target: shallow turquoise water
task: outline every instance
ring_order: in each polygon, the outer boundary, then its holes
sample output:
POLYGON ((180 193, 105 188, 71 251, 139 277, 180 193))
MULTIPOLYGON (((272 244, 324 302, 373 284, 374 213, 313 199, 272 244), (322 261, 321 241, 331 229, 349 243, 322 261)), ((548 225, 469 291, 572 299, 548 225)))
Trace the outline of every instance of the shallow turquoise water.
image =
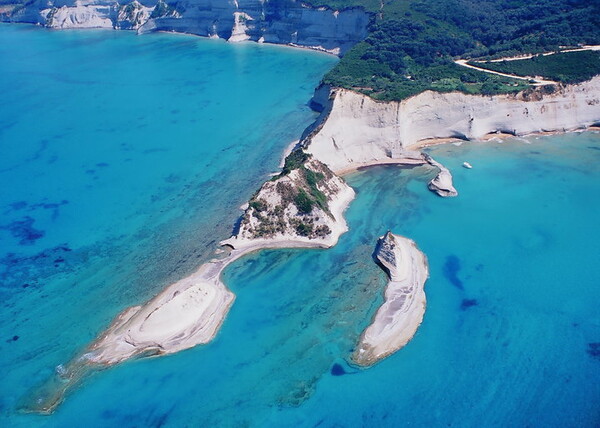
MULTIPOLYGON (((453 171, 459 198, 440 199, 425 188, 433 173, 425 168, 379 167, 346 177, 358 194, 347 213, 350 229, 331 250, 270 250, 244 258, 227 269, 224 280, 238 296, 215 342, 167 357, 130 362, 92 376, 50 417, 14 414, 17 399, 92 338, 124 306, 142 301, 170 280, 188 272, 206 253, 203 248, 218 236, 226 236, 238 205, 277 163, 283 147, 300 132, 312 115, 302 106, 319 77, 332 63, 327 57, 275 48, 273 61, 305 63, 298 72, 298 85, 273 94, 272 106, 289 106, 280 119, 281 129, 253 124, 253 150, 234 152, 249 136, 234 138, 231 150, 195 157, 192 142, 171 158, 164 152, 149 162, 148 181, 154 183, 151 172, 171 164, 171 173, 182 177, 147 191, 157 199, 152 205, 141 195, 138 209, 128 202, 117 206, 111 224, 121 224, 123 236, 96 241, 77 232, 85 227, 102 237, 106 212, 76 227, 73 250, 64 256, 68 265, 48 281, 23 288, 18 276, 50 269, 45 256, 4 265, 12 282, 3 282, 1 362, 5 376, 1 389, 2 418, 10 425, 31 426, 444 426, 467 427, 492 426, 594 427, 600 419, 600 314, 600 258, 597 219, 600 208, 600 135, 589 133, 491 143, 440 146, 430 152, 453 171), (414 239, 430 260, 430 279, 426 285, 428 304, 425 319, 414 339, 402 350, 369 370, 357 370, 346 363, 359 335, 379 305, 386 278, 370 258, 377 237, 389 229, 414 239), (471 171, 460 167, 465 159, 475 166, 471 171), (57 304, 81 302, 83 309, 57 304), (178 172, 188 159, 187 174, 178 172), (197 159, 214 158, 210 166, 197 159)), ((175 74, 174 51, 183 63, 190 48, 222 55, 217 64, 237 58, 237 48, 251 52, 242 62, 272 51, 256 45, 231 46, 180 36, 155 35, 148 38, 102 32, 48 33, 24 27, 11 31, 20 37, 37 37, 31 44, 51 44, 47 34, 80 45, 88 37, 108 52, 140 45, 152 59, 143 67, 163 65, 175 74), (165 43, 161 56, 153 53, 165 43)), ((36 215, 35 229, 52 220, 52 208, 31 208, 50 190, 41 188, 38 199, 27 197, 27 206, 5 213, 7 219, 36 215)), ((5 231, 14 249, 39 255, 47 235, 28 245, 17 245, 15 237, 5 231)), ((109 162, 106 170, 123 158, 109 145, 106 160, 91 152, 90 163, 109 162)), ((175 150, 177 125, 154 144, 175 150)), ((79 202, 77 194, 57 208, 60 218, 79 202)), ((61 192, 52 190, 50 202, 62 201, 61 192)), ((131 162, 145 157, 135 145, 131 162)), ((51 175, 57 173, 52 164, 39 168, 51 175)), ((122 184, 139 171, 115 178, 122 184)), ((2 149, 9 141, 3 125, 2 149)), ((185 98, 174 98, 182 112, 185 98)), ((270 76, 264 84, 266 88, 277 80, 270 76)), ((206 60, 190 67, 206 68, 206 60)), ((203 94, 192 92, 189 103, 203 94)), ((257 111, 256 122, 268 110, 257 111)))
POLYGON ((278 165, 284 148, 316 117, 306 104, 323 74, 337 62, 334 57, 314 52, 254 44, 235 45, 182 35, 154 34, 142 37, 128 32, 98 31, 49 31, 30 26, 0 25, 0 177, 0 295, 2 299, 0 361, 4 378, 0 390, 0 412, 11 417, 17 399, 89 342, 122 308, 145 301, 167 284, 189 273, 215 249, 215 241, 229 236, 240 206, 278 165))

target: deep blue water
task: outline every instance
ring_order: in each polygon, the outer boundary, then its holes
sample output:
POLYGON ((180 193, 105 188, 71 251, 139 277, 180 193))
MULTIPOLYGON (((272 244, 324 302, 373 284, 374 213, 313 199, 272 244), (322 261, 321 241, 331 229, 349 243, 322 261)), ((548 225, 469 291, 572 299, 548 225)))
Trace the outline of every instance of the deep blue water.
POLYGON ((0 44, 0 71, 13 80, 0 79, 1 91, 12 96, 12 102, 0 105, 0 150, 15 152, 1 159, 3 183, 12 183, 2 195, 2 251, 16 253, 3 259, 0 361, 4 378, 0 388, 1 418, 8 426, 374 426, 486 426, 595 427, 600 421, 600 256, 597 220, 600 209, 600 135, 591 133, 433 148, 432 155, 452 170, 460 197, 442 200, 425 188, 433 173, 425 168, 378 167, 345 177, 358 193, 347 214, 350 229, 331 250, 269 250, 246 257, 228 268, 224 280, 238 296, 215 342, 171 356, 130 362, 89 377, 51 417, 16 414, 17 400, 92 339, 122 307, 142 302, 166 284, 190 271, 215 247, 211 241, 227 236, 239 206, 277 164, 284 146, 299 135, 313 115, 303 106, 321 75, 334 63, 331 58, 307 52, 249 44, 238 46, 182 36, 158 35, 140 37, 112 32, 49 32, 27 27, 0 27, 0 38, 20 42, 20 49, 0 44), (386 277, 370 258, 377 238, 387 230, 413 238, 427 255, 430 265, 425 319, 414 339, 403 349, 369 370, 357 370, 346 361, 381 300, 386 277), (471 171, 460 166, 465 159, 475 166, 471 171), (54 135, 45 146, 38 139, 54 135))

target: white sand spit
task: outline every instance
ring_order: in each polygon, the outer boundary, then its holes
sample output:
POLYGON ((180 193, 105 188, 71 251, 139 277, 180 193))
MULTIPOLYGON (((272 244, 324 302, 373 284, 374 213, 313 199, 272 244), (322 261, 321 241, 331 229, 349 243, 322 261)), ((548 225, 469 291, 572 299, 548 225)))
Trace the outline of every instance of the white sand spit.
POLYGON ((328 248, 336 244, 340 235, 348 230, 343 213, 354 197, 354 191, 346 185, 328 204, 335 220, 332 224, 331 232, 327 237, 319 239, 310 239, 292 234, 268 239, 242 239, 236 236, 220 243, 232 247, 231 253, 222 259, 214 260, 204 264, 193 274, 171 285, 143 306, 129 308, 120 314, 105 333, 91 345, 85 358, 91 363, 111 365, 139 355, 158 355, 172 353, 210 342, 216 335, 235 297, 220 280, 221 273, 230 263, 249 253, 268 248, 328 248))

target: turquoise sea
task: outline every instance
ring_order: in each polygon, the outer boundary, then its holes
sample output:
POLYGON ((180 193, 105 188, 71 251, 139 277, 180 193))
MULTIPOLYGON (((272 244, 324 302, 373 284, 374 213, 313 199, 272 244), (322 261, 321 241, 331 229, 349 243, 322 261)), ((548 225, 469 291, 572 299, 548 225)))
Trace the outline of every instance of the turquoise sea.
POLYGON ((91 376, 50 416, 23 414, 16 410, 23 397, 92 340, 123 308, 145 301, 169 283, 189 273, 210 256, 218 240, 228 237, 241 205, 279 163, 283 150, 316 116, 305 106, 321 76, 336 63, 334 58, 313 52, 253 44, 233 44, 173 34, 138 35, 108 31, 49 31, 33 27, 1 25, 0 30, 0 179, 0 326, 0 425, 14 427, 157 427, 161 426, 444 427, 596 427, 600 422, 600 232, 596 226, 600 205, 600 134, 590 133, 435 147, 429 152, 452 170, 460 197, 442 200, 425 188, 433 172, 425 168, 376 167, 345 177, 358 193, 347 214, 350 229, 331 250, 269 250, 246 257, 227 268, 224 280, 238 296, 215 342, 170 356, 129 362, 91 376), (404 349, 368 370, 359 370, 346 363, 352 349, 380 302, 386 278, 370 258, 377 238, 387 230, 413 238, 427 255, 430 265, 425 319, 414 339, 404 349), (472 171, 460 167, 465 160, 473 165, 472 171))

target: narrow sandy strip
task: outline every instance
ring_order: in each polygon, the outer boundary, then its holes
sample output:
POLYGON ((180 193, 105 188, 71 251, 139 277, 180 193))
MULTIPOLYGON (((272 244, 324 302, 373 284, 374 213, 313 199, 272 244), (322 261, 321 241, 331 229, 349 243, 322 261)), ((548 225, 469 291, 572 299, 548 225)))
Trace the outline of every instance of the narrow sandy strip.
POLYGON ((235 236, 221 242, 221 246, 231 246, 231 252, 223 258, 212 260, 204 264, 193 274, 171 285, 154 298, 144 305, 130 308, 121 313, 105 333, 91 345, 85 357, 89 363, 112 365, 141 354, 147 355, 169 354, 209 342, 215 337, 235 297, 226 287, 220 278, 223 271, 229 264, 249 253, 263 249, 286 248, 329 248, 336 244, 341 234, 345 233, 348 229, 343 213, 355 196, 355 192, 346 185, 329 202, 329 208, 334 220, 331 226, 331 233, 324 238, 312 239, 303 236, 284 234, 271 238, 261 238, 245 239, 235 236))
POLYGON ((385 291, 385 301, 376 314, 371 323, 361 335, 358 346, 352 357, 353 361, 362 366, 370 366, 400 349, 412 339, 423 319, 426 305, 424 286, 429 274, 427 260, 425 256, 410 239, 387 232, 385 236, 381 237, 378 241, 374 256, 378 262, 389 276, 390 280, 385 291))

